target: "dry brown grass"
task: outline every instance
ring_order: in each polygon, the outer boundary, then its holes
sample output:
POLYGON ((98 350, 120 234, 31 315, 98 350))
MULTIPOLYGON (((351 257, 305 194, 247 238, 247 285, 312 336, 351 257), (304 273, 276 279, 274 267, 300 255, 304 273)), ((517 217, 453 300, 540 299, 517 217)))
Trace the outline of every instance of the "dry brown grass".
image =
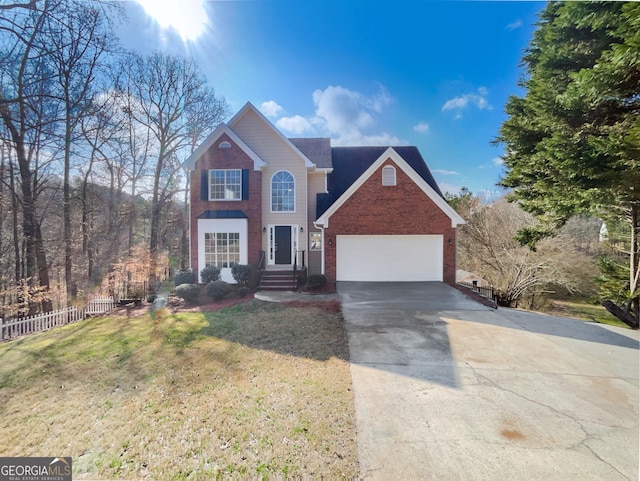
POLYGON ((340 315, 332 304, 296 307, 250 301, 220 311, 167 313, 152 320, 149 316, 98 318, 0 345, 0 453, 4 456, 73 456, 75 479, 210 479, 218 477, 357 477, 357 453, 346 335, 340 315))

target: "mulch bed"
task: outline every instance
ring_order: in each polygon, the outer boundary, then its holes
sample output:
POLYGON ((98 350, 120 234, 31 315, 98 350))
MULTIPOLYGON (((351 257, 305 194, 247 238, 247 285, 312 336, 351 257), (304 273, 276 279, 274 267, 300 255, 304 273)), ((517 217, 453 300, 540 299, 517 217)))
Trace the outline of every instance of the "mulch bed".
MULTIPOLYGON (((184 300, 174 296, 170 296, 165 307, 170 313, 183 312, 209 312, 231 307, 238 304, 249 302, 254 299, 253 294, 250 294, 244 297, 238 297, 235 292, 228 297, 219 301, 215 301, 205 295, 201 295, 198 299, 196 303, 186 303, 184 300)), ((109 315, 129 317, 136 317, 141 316, 151 311, 151 304, 144 302, 138 305, 132 304, 118 307, 110 312, 109 315)))

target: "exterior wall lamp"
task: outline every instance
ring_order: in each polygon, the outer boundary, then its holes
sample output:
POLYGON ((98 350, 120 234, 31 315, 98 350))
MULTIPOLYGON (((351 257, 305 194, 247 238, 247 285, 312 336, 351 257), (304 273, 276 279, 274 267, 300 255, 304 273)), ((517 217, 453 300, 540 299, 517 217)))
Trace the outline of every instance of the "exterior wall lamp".
POLYGON ((266 233, 267 230, 266 227, 263 227, 262 232, 265 233, 266 233))

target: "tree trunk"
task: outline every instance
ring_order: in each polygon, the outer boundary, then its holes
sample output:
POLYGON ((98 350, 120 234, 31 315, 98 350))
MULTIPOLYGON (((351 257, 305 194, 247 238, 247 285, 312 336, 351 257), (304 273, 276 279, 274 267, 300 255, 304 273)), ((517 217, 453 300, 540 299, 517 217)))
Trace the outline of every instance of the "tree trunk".
POLYGON ((13 243, 15 262, 14 279, 16 283, 21 279, 21 272, 22 260, 20 248, 19 229, 19 201, 15 184, 15 174, 12 161, 10 157, 9 164, 10 186, 12 194, 13 238, 13 243))
POLYGON ((52 301, 50 297, 50 284, 47 260, 46 259, 46 254, 41 232, 40 224, 36 222, 35 236, 36 252, 38 264, 39 285, 46 288, 46 296, 42 303, 42 312, 48 312, 53 310, 52 301))
POLYGON ((160 181, 163 169, 164 159, 164 148, 161 146, 155 170, 154 177, 153 193, 151 209, 151 218, 149 248, 150 246, 149 281, 149 287, 153 290, 155 285, 158 250, 159 233, 161 212, 160 181))
POLYGON ((638 329, 639 325, 638 320, 631 315, 628 311, 626 311, 618 306, 611 300, 605 300, 602 304, 610 313, 634 329, 638 329))
POLYGON ((639 236, 640 230, 639 217, 638 212, 639 208, 637 204, 631 204, 631 235, 630 258, 630 290, 632 298, 630 305, 630 314, 636 319, 636 327, 640 317, 640 293, 638 293, 640 272, 640 267, 639 236))
MULTIPOLYGON (((72 279, 72 257, 71 234, 71 205, 70 182, 70 167, 71 145, 71 110, 68 98, 65 107, 65 128, 64 151, 63 196, 63 213, 64 235, 64 260, 65 282, 67 291, 67 295, 73 298, 77 298, 77 290, 72 279)), ((66 81, 66 87, 65 92, 69 92, 69 80, 67 76, 66 81)))
POLYGON ((190 220, 189 216, 190 208, 189 198, 190 188, 190 175, 186 174, 186 184, 184 193, 184 205, 182 227, 183 225, 181 240, 181 250, 180 269, 184 270, 189 267, 190 263, 189 257, 190 253, 189 245, 190 227, 190 220))

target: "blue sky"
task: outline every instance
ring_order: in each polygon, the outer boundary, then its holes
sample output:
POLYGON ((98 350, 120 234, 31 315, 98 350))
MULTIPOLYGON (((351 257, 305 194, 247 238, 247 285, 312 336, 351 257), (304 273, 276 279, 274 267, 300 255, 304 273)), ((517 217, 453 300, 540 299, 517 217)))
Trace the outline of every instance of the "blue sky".
POLYGON ((456 1, 275 0, 223 1, 181 0, 143 0, 125 3, 128 19, 119 32, 125 46, 144 52, 160 50, 193 56, 218 94, 225 97, 233 114, 249 100, 289 137, 331 137, 334 145, 417 145, 443 191, 455 192, 464 185, 475 193, 496 192, 502 169, 500 159, 503 149, 490 144, 504 119, 504 104, 511 94, 523 94, 516 84, 522 75, 521 57, 530 40, 538 14, 544 7, 544 2, 456 1), (177 12, 169 9, 179 4, 177 12))

